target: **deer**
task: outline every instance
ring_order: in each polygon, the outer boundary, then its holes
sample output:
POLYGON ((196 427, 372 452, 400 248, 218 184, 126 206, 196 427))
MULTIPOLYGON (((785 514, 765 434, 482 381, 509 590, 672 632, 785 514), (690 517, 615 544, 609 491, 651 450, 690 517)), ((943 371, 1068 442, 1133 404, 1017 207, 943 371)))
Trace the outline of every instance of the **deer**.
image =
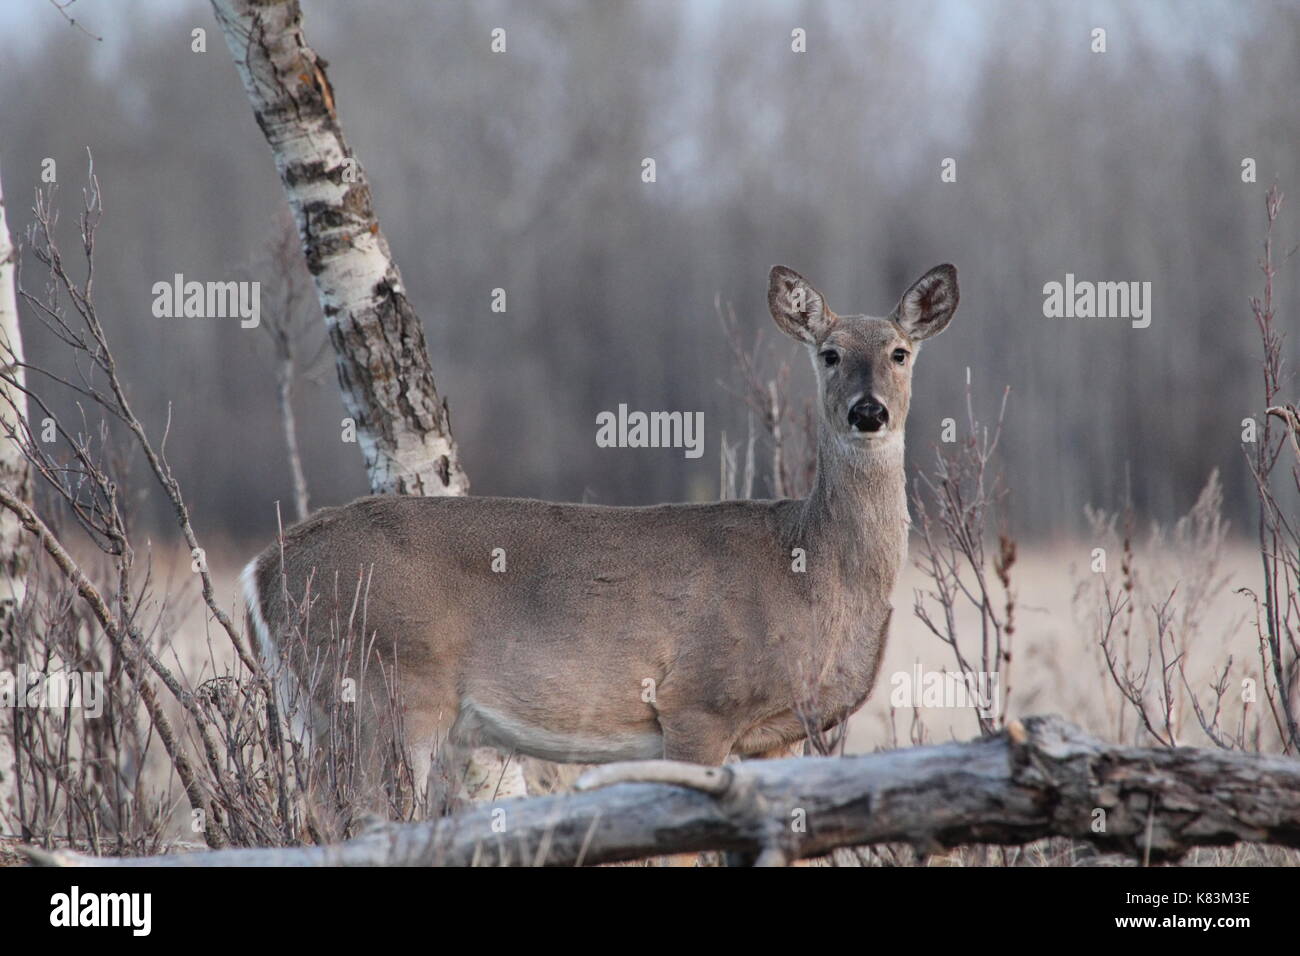
POLYGON ((958 303, 957 269, 945 263, 917 278, 887 317, 835 314, 808 280, 784 265, 770 270, 767 299, 773 322, 808 351, 818 382, 816 468, 811 492, 802 498, 626 507, 489 497, 367 497, 323 510, 288 530, 247 565, 242 576, 248 620, 265 660, 279 663, 291 679, 306 680, 312 658, 327 651, 338 630, 321 623, 301 634, 303 649, 286 649, 290 598, 326 581, 365 579, 364 626, 384 667, 372 669, 368 692, 381 693, 379 673, 393 676, 412 766, 434 812, 445 812, 459 800, 521 796, 527 791, 512 755, 583 764, 660 758, 716 766, 729 759, 786 755, 812 733, 838 726, 867 702, 877 678, 892 616, 891 593, 906 557, 909 523, 903 438, 920 344, 948 326, 958 303))

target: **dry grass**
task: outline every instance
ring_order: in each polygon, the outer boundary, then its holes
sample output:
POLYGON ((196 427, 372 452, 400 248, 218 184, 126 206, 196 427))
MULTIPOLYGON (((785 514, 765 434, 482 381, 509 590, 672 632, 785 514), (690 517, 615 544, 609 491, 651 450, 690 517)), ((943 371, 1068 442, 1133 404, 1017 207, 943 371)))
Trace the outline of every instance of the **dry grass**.
MULTIPOLYGON (((1088 602, 1083 590, 1096 585, 1090 568, 1092 541, 1043 547, 1021 547, 1015 587, 1019 597, 1017 643, 1011 671, 1010 717, 1057 712, 1099 737, 1116 740, 1131 739, 1132 720, 1123 721, 1120 695, 1107 672, 1098 639, 1096 615, 1101 604, 1088 602)), ((925 576, 912 564, 902 574, 895 591, 892 631, 876 692, 852 721, 848 750, 862 752, 908 742, 912 712, 892 712, 888 705, 890 675, 911 671, 919 664, 924 672, 954 669, 952 654, 907 610, 914 590, 928 586, 925 576)), ((1254 611, 1247 597, 1233 593, 1258 578, 1258 555, 1246 541, 1226 544, 1221 563, 1225 584, 1215 602, 1208 606, 1189 650, 1188 676, 1193 686, 1207 694, 1230 656, 1234 687, 1245 677, 1261 678, 1255 631, 1249 621, 1254 611)), ((980 732, 974 714, 968 709, 921 707, 918 711, 929 741, 970 738, 980 732)), ((1180 716, 1187 746, 1213 746, 1189 711, 1180 716)), ((1177 561, 1160 555, 1151 557, 1151 575, 1158 580, 1177 579, 1177 561)), ((974 612, 959 613, 959 624, 975 622, 974 612)))

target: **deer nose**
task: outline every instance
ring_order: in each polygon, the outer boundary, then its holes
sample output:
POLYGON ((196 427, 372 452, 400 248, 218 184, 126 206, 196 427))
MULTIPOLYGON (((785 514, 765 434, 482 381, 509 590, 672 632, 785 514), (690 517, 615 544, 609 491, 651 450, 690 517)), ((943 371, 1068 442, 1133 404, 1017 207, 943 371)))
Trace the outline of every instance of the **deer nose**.
POLYGON ((848 417, 850 426, 862 432, 873 433, 878 431, 886 425, 889 417, 888 410, 882 405, 873 399, 867 398, 857 403, 850 409, 848 417))

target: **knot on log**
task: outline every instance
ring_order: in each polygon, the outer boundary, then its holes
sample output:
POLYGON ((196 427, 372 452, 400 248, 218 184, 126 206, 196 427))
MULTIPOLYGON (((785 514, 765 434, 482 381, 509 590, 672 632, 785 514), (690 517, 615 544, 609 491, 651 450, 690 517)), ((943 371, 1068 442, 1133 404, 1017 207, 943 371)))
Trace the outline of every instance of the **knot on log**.
POLYGON ((1030 792, 1048 816, 1058 819, 1068 832, 1071 827, 1076 828, 1079 820, 1086 819, 1097 804, 1093 787, 1098 777, 1091 764, 1103 754, 1104 745, 1058 715, 1045 715, 1010 721, 1004 733, 1009 746, 1012 782, 1030 792))

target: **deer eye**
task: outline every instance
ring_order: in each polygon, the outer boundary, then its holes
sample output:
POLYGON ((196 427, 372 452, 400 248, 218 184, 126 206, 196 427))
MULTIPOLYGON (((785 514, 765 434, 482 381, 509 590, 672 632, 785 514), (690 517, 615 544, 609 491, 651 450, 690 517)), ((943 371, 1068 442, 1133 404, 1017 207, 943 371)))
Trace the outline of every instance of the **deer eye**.
POLYGON ((819 353, 826 367, 832 367, 838 364, 840 360, 840 356, 838 352, 832 349, 829 349, 819 353))
POLYGON ((893 351, 891 358, 895 363, 900 365, 905 364, 907 358, 910 353, 906 350, 902 348, 898 348, 893 351))

